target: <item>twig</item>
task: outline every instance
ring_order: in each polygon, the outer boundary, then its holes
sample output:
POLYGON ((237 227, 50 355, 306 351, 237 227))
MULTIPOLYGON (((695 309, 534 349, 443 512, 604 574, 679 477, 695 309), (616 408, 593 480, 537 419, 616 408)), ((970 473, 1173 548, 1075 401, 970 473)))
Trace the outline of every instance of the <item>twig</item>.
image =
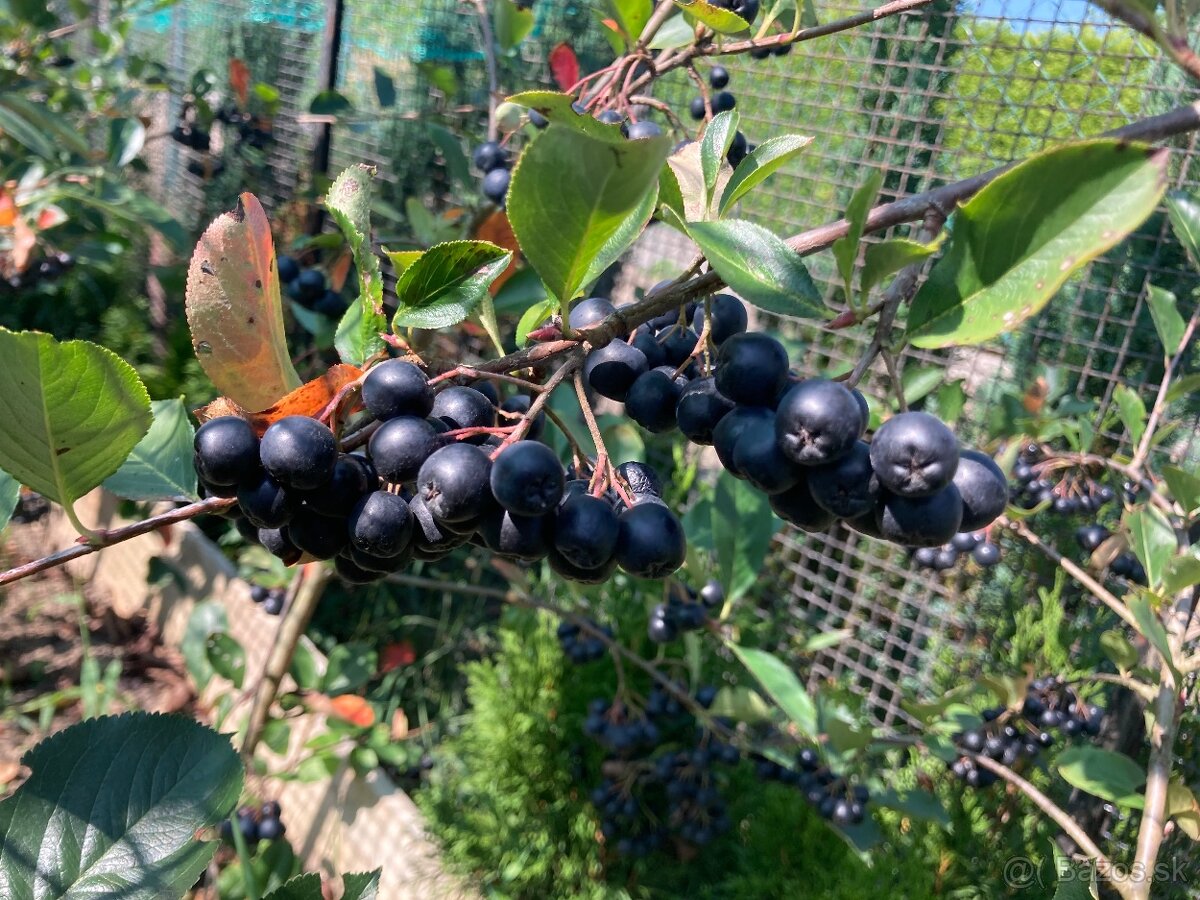
POLYGON ((488 116, 488 141, 496 141, 499 134, 496 118, 496 108, 501 100, 496 57, 496 47, 486 0, 471 0, 477 14, 482 47, 484 53, 489 87, 488 116))
POLYGON ((1130 468, 1135 472, 1141 472, 1153 441, 1159 421, 1167 406, 1167 395, 1176 369, 1186 352, 1196 331, 1197 324, 1200 319, 1200 305, 1193 310, 1178 346, 1166 356, 1164 372, 1157 395, 1147 420, 1145 430, 1132 458, 1130 468))
POLYGON ((430 379, 428 383, 432 385, 460 377, 494 380, 512 384, 534 393, 541 392, 545 389, 543 385, 503 373, 491 372, 468 365, 460 364, 430 379))
POLYGON ((576 373, 582 361, 582 355, 576 350, 575 354, 561 365, 544 385, 542 390, 532 401, 529 408, 505 440, 492 454, 493 459, 506 447, 522 439, 531 426, 533 421, 546 405, 553 391, 572 373, 576 373))
POLYGON ((672 0, 660 0, 637 39, 638 48, 644 50, 660 29, 670 17, 678 8, 672 0))
POLYGON ((104 548, 201 515, 222 512, 235 504, 237 499, 213 497, 113 530, 95 532, 95 540, 90 543, 80 543, 40 559, 18 566, 0 574, 0 585, 7 584, 96 552, 104 548))
POLYGON ((1165 659, 1161 667, 1161 680, 1154 706, 1154 721, 1150 730, 1151 750, 1142 813, 1135 854, 1135 862, 1130 874, 1133 890, 1128 896, 1139 900, 1149 897, 1154 867, 1164 835, 1170 777, 1173 764, 1175 734, 1177 730, 1175 676, 1165 659))

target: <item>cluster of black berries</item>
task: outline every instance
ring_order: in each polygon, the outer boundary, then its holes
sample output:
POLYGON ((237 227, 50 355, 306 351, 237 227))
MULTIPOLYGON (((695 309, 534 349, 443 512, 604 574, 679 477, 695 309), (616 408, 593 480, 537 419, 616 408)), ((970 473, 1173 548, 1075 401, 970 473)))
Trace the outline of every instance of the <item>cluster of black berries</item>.
POLYGON ((995 566, 1000 560, 1001 554, 999 546, 987 540, 985 533, 981 531, 974 532, 960 532, 954 535, 949 542, 939 547, 921 547, 914 550, 912 560, 916 568, 937 571, 945 571, 954 567, 961 557, 968 556, 978 565, 984 568, 995 566))
POLYGON ((205 422, 195 435, 195 465, 206 494, 237 498, 240 512, 265 547, 290 565, 304 552, 317 559, 334 559, 339 573, 351 583, 368 583, 406 566, 411 559, 434 560, 471 541, 507 558, 528 561, 547 559, 556 573, 575 581, 603 583, 618 566, 637 577, 663 578, 683 564, 687 544, 681 523, 661 499, 661 481, 649 466, 631 461, 616 468, 622 488, 596 497, 585 479, 571 478, 551 448, 533 439, 504 443, 495 434, 498 412, 522 414, 530 409, 529 397, 511 398, 500 405, 493 386, 447 386, 435 394, 422 371, 404 360, 390 360, 372 368, 362 387, 362 402, 379 423, 364 453, 341 454, 330 429, 315 419, 290 415, 270 425, 260 441, 247 421, 229 415, 205 422))
MULTIPOLYGON (((1114 576, 1121 577, 1134 584, 1144 585, 1148 583, 1147 574, 1141 562, 1132 553, 1122 552, 1113 559, 1109 566, 1109 572, 1114 576)), ((1080 526, 1076 531, 1075 538, 1079 546, 1089 554, 1093 552, 1111 536, 1111 531, 1096 522, 1080 526)))
MULTIPOLYGON (((612 754, 602 765, 605 776, 590 797, 601 817, 600 830, 606 842, 618 856, 640 858, 665 845, 673 837, 699 848, 730 829, 731 823, 713 764, 736 765, 740 759, 739 749, 716 738, 709 730, 697 726, 675 697, 655 686, 649 693, 642 718, 634 717, 623 704, 600 699, 592 702, 584 729, 612 754), (683 748, 660 750, 667 745, 683 748)), ((711 705, 717 693, 713 686, 700 687, 694 697, 704 707, 711 705)))
POLYGON ((1024 509, 1031 510, 1046 504, 1055 514, 1064 515, 1085 514, 1096 512, 1115 499, 1116 493, 1110 486, 1098 484, 1086 476, 1073 472, 1057 481, 1042 476, 1044 453, 1041 447, 1034 443, 1022 448, 1012 472, 1012 478, 1015 483, 1011 490, 1012 502, 1024 509))
MULTIPOLYGON (((693 443, 713 446, 724 469, 768 495, 772 509, 785 520, 807 531, 823 531, 839 518, 862 533, 906 546, 941 547, 958 532, 985 529, 1005 510, 1009 488, 1003 472, 988 455, 972 449, 961 450, 952 431, 935 416, 921 411, 895 414, 877 430, 869 444, 863 438, 869 416, 864 396, 834 380, 792 378, 786 348, 769 334, 746 331, 747 312, 734 296, 717 294, 703 307, 686 307, 640 326, 627 341, 619 339, 589 353, 583 368, 589 385, 597 394, 625 404, 625 413, 649 432, 662 433, 676 428, 693 443), (707 339, 716 349, 715 365, 699 341, 707 323, 707 339)), ((617 310, 607 300, 590 297, 571 310, 569 324, 576 329, 592 326, 617 310)))
MULTIPOLYGON (((955 735, 955 743, 970 753, 983 755, 1010 768, 1023 759, 1030 759, 1055 743, 1054 730, 1069 738, 1081 735, 1092 737, 1099 736, 1103 722, 1104 712, 1099 706, 1084 704, 1072 688, 1059 677, 1046 676, 1030 683, 1020 711, 1012 712, 1001 706, 983 710, 984 727, 955 735)), ((962 779, 971 787, 988 787, 999 777, 990 770, 977 766, 971 757, 961 756, 949 766, 954 775, 962 779)))
POLYGON ((673 641, 683 633, 703 629, 711 611, 718 610, 724 601, 724 592, 718 580, 711 580, 699 591, 677 583, 670 585, 667 602, 658 604, 652 609, 648 625, 648 638, 655 643, 664 644, 673 641))
MULTIPOLYGON (((586 633, 576 624, 569 622, 562 622, 557 628, 557 635, 562 651, 573 664, 584 664, 598 660, 606 656, 606 644, 601 638, 590 633, 586 633)), ((611 640, 615 635, 611 627, 605 625, 597 628, 611 640)))
POLYGON ((711 5, 731 11, 747 22, 752 23, 757 16, 760 8, 760 0, 711 0, 711 5))
POLYGON ((202 152, 207 152, 211 146, 211 135, 208 130, 196 124, 185 121, 179 121, 172 130, 171 138, 176 142, 186 147, 202 152))
POLYGON ((481 189, 484 196, 499 207, 504 208, 511 175, 511 160, 508 151, 498 142, 488 141, 476 148, 473 155, 474 166, 482 173, 481 189))
POLYGON ((248 806, 239 809, 234 820, 226 820, 221 823, 220 834, 225 841, 232 843, 234 822, 248 844, 254 844, 260 841, 272 841, 282 838, 286 830, 280 818, 281 811, 280 804, 274 801, 269 801, 262 804, 258 809, 248 806))
POLYGON ((253 602, 260 604, 265 613, 272 615, 278 615, 282 613, 286 598, 286 591, 283 587, 268 588, 262 585, 255 584, 250 586, 250 596, 253 602))
POLYGON ((787 767, 764 757, 755 758, 755 773, 761 780, 776 781, 796 788, 821 816, 841 828, 851 827, 863 823, 870 795, 866 785, 849 783, 847 779, 837 775, 821 763, 819 754, 812 748, 805 748, 797 753, 794 767, 787 767))
POLYGON ((215 115, 216 120, 235 129, 238 140, 257 150, 264 150, 270 144, 274 137, 271 129, 258 120, 249 112, 241 110, 236 103, 228 102, 220 106, 215 115))
POLYGON ((10 521, 16 524, 32 524, 44 518, 50 512, 50 503, 45 497, 38 493, 29 491, 22 491, 19 496, 17 504, 11 516, 10 521))
POLYGON ((277 258, 277 267, 280 281, 285 287, 288 297, 299 305, 333 319, 341 319, 350 304, 340 293, 328 287, 325 275, 321 270, 311 267, 302 267, 293 257, 282 256, 277 258))
POLYGON ((75 266, 75 260, 73 256, 65 252, 59 252, 52 255, 32 258, 23 271, 15 273, 0 281, 0 287, 15 291, 34 287, 42 283, 55 280, 75 266))
MULTIPOLYGON (((732 93, 723 89, 728 86, 730 79, 728 71, 720 65, 716 65, 709 72, 709 83, 715 91, 710 100, 711 108, 713 115, 733 110, 736 106, 736 99, 732 93)), ((753 150, 753 146, 749 144, 744 134, 739 130, 735 135, 727 153, 727 159, 731 166, 735 167, 753 150)), ((690 111, 692 118, 698 121, 703 120, 707 112, 704 97, 698 96, 691 100, 690 111)), ((755 0, 755 11, 757 11, 757 0, 755 0)))

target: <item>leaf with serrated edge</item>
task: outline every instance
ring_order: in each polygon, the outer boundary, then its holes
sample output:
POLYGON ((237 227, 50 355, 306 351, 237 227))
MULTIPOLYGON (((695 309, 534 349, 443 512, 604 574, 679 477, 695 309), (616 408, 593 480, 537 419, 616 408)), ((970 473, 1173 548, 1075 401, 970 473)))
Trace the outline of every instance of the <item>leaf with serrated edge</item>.
POLYGON ((377 900, 381 870, 377 869, 371 872, 357 873, 350 873, 343 876, 343 889, 342 900, 377 900))
POLYGON ((847 206, 845 217, 848 224, 847 234, 835 241, 831 248, 841 274, 847 301, 852 297, 852 276, 866 217, 883 183, 883 172, 876 168, 868 175, 866 180, 854 192, 847 206))
POLYGON ((401 275, 396 284, 398 307, 392 327, 440 328, 456 324, 467 317, 487 292, 488 287, 508 265, 511 253, 486 241, 454 241, 436 245, 428 250, 401 275))
POLYGON ((706 126, 700 143, 701 165, 705 190, 705 208, 711 208, 716 181, 723 164, 727 164, 727 155, 738 129, 740 117, 736 110, 729 110, 717 114, 706 126))
POLYGON ((709 196, 720 196, 733 173, 727 162, 719 167, 716 184, 711 192, 706 189, 703 174, 701 142, 692 141, 670 156, 659 182, 668 184, 668 192, 664 194, 674 212, 679 213, 680 209, 676 204, 681 204, 683 219, 688 222, 698 222, 712 218, 711 209, 707 204, 709 196), (673 183, 665 176, 668 172, 674 176, 673 183))
POLYGON ((734 170, 722 193, 718 211, 723 215, 746 194, 802 151, 813 141, 812 137, 793 135, 782 135, 768 139, 756 147, 734 170))
POLYGON ((175 499, 180 498, 194 499, 196 495, 196 475, 193 459, 193 429, 182 399, 152 401, 153 421, 147 433, 132 450, 117 472, 104 482, 104 488, 119 496, 135 500, 175 499))
POLYGON ((746 30, 750 27, 748 22, 731 11, 711 4, 703 0, 674 0, 675 4, 683 10, 686 16, 707 26, 719 34, 736 34, 746 30))
POLYGON ((29 751, 22 760, 33 774, 0 808, 0 895, 8 900, 32 900, 44 897, 119 897, 125 900, 173 900, 192 887, 218 844, 195 840, 198 829, 214 826, 232 812, 242 788, 243 770, 228 738, 184 717, 137 713, 89 720, 59 732, 29 751))
POLYGON ((571 300, 584 282, 594 257, 652 191, 670 147, 669 138, 661 137, 615 144, 552 125, 525 150, 513 172, 507 206, 509 219, 524 256, 561 303, 571 300))
POLYGON ((710 265, 732 289, 753 305, 770 312, 802 318, 824 318, 825 312, 819 293, 800 257, 779 238, 761 226, 741 220, 724 220, 717 222, 699 222, 688 224, 689 233, 700 247, 710 265))
POLYGON ((399 278, 404 272, 408 268, 425 252, 421 250, 390 251, 383 247, 383 254, 391 261, 396 277, 399 278))
POLYGON ((194 350, 202 367, 218 391, 247 409, 264 409, 301 383, 288 354, 275 253, 269 223, 261 205, 253 194, 242 193, 234 210, 216 217, 197 243, 188 271, 185 308, 194 350))
POLYGON ((1179 349, 1186 326, 1178 309, 1175 295, 1171 292, 1153 285, 1149 285, 1147 303, 1157 333, 1167 355, 1172 356, 1179 349))
POLYGON ((67 507, 115 472, 148 430, 152 420, 149 396, 133 368, 107 349, 85 341, 56 342, 52 336, 37 332, 11 332, 0 328, 0 418, 5 424, 0 430, 0 467, 26 486, 67 507))
POLYGON ((1052 149, 1026 160, 993 180, 956 212, 948 252, 939 260, 911 303, 907 327, 908 338, 915 347, 932 348, 980 343, 1011 329, 1043 308, 1072 273, 1120 241, 1154 211, 1165 189, 1168 151, 1104 138, 1052 149))
POLYGON ((310 872, 296 875, 265 896, 262 900, 323 900, 322 880, 319 874, 310 872))
POLYGON ((1181 191, 1172 191, 1167 198, 1166 206, 1171 226, 1187 253, 1194 267, 1200 268, 1200 206, 1195 197, 1181 191))
POLYGON ((796 675, 786 664, 771 654, 761 650, 730 644, 730 648, 780 708, 806 737, 817 737, 817 715, 815 705, 796 675))

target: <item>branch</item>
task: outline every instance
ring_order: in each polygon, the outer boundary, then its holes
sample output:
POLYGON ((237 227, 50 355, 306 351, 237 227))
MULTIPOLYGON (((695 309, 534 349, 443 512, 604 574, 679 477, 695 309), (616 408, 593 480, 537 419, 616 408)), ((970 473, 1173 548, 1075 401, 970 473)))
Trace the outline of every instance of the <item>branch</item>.
POLYGON ((638 37, 637 42, 639 49, 644 50, 662 26, 670 17, 672 13, 676 11, 677 7, 673 0, 660 0, 657 6, 638 37))
POLYGON ((1135 861, 1130 873, 1133 890, 1129 896, 1138 900, 1149 897, 1154 867, 1163 839, 1167 816, 1167 804, 1175 738, 1177 729, 1176 710, 1176 690, 1174 674, 1164 660, 1161 669, 1161 681, 1154 709, 1154 721, 1150 730, 1151 748, 1142 816, 1138 834, 1135 861))
POLYGON ((501 98, 500 96, 495 44, 488 7, 486 0, 472 0, 478 19, 482 48, 484 53, 489 87, 488 114, 488 141, 496 141, 499 134, 496 119, 496 109, 501 98))
POLYGON ((1129 467, 1136 472, 1140 472, 1143 467, 1157 429, 1158 423, 1167 405, 1166 398, 1177 367, 1188 349, 1200 318, 1200 304, 1193 311, 1180 341, 1174 352, 1167 355, 1164 373, 1141 440, 1138 445, 1129 467))
POLYGON ((0 574, 0 585, 10 583, 98 551, 104 548, 201 515, 222 512, 237 503, 235 498, 209 498, 114 530, 94 532, 94 540, 90 543, 80 543, 40 559, 16 567, 0 574))

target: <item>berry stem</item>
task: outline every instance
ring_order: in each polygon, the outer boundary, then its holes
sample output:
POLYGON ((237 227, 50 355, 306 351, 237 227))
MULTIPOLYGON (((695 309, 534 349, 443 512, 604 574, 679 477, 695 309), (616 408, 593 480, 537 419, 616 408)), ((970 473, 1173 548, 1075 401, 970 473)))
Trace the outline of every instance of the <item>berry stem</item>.
POLYGON ((524 379, 504 373, 483 370, 469 365, 460 364, 428 380, 431 386, 459 377, 493 380, 515 385, 531 392, 540 392, 544 390, 543 385, 524 379))
POLYGON ((534 399, 520 421, 514 426, 506 439, 492 454, 493 460, 506 447, 521 440, 526 434, 539 413, 545 408, 552 393, 568 376, 577 371, 582 363, 582 356, 577 346, 573 355, 560 366, 548 380, 534 399))

